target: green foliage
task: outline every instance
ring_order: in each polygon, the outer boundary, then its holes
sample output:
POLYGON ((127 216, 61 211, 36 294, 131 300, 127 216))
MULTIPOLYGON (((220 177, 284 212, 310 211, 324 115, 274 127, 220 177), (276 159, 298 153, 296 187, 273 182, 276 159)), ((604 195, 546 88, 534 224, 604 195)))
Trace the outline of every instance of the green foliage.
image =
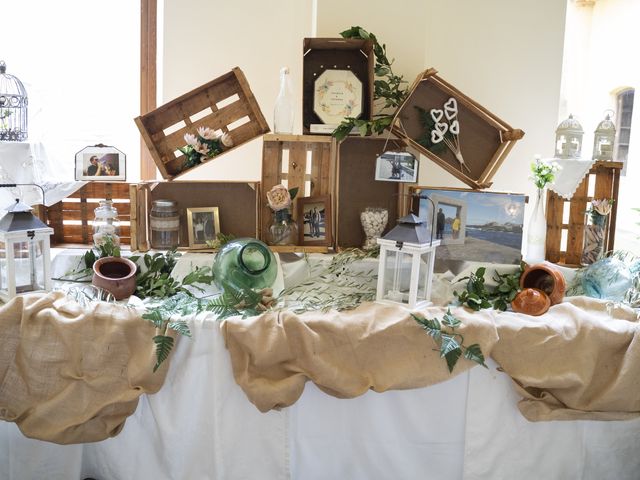
POLYGON ((450 374, 461 356, 487 368, 483 354, 479 345, 475 344, 468 346, 464 346, 464 337, 460 334, 454 331, 461 323, 451 312, 448 308, 441 321, 436 318, 430 319, 411 313, 412 317, 439 346, 440 357, 445 358, 450 374))
MULTIPOLYGON (((340 33, 343 38, 362 39, 370 39, 373 43, 373 49, 376 61, 374 68, 375 76, 373 98, 377 101, 381 112, 387 109, 399 107, 407 96, 407 89, 402 89, 401 85, 407 82, 401 76, 394 74, 392 68, 393 60, 388 60, 385 43, 381 45, 375 35, 358 26, 354 26, 340 33)), ((348 117, 336 128, 332 134, 338 141, 343 140, 356 127, 361 135, 381 134, 386 128, 390 126, 394 115, 381 113, 372 114, 373 120, 365 120, 348 117)))
POLYGON ((67 273, 60 279, 62 280, 77 281, 91 276, 93 272, 93 266, 98 259, 109 257, 121 257, 121 252, 120 247, 113 242, 113 238, 110 236, 105 236, 102 244, 87 251, 81 256, 79 263, 75 270, 67 273))
POLYGON ((209 248, 217 249, 221 249, 225 245, 236 238, 234 234, 225 234, 219 231, 216 235, 216 239, 212 241, 213 240, 207 240, 206 243, 209 248))
POLYGON ((172 349, 174 344, 174 340, 171 336, 163 335, 157 335, 153 337, 153 340, 156 345, 156 355, 157 361, 153 369, 155 373, 160 366, 168 357, 172 349))
POLYGON ((223 150, 223 145, 219 139, 206 139, 197 134, 197 139, 202 145, 207 147, 208 153, 204 155, 196 150, 193 145, 187 145, 183 147, 179 147, 178 150, 185 155, 185 160, 183 163, 183 169, 191 168, 202 163, 203 159, 208 159, 220 154, 223 150))
POLYGON ((532 180, 538 189, 544 189, 548 183, 553 183, 555 179, 555 174, 561 169, 556 162, 548 163, 544 162, 537 158, 535 162, 531 163, 532 180))
POLYGON ((454 291, 454 295, 460 303, 476 311, 486 308, 493 308, 497 310, 505 311, 520 290, 520 278, 524 270, 524 264, 521 263, 519 270, 511 274, 500 274, 496 272, 497 277, 492 278, 497 283, 496 287, 490 290, 486 287, 484 278, 486 271, 486 267, 480 267, 468 277, 463 278, 462 280, 467 280, 466 288, 461 292, 454 291))
MULTIPOLYGON (((441 153, 447 149, 445 142, 433 143, 431 139, 431 132, 436 124, 428 111, 419 106, 413 106, 418 110, 421 123, 423 127, 422 135, 416 141, 427 149, 435 154, 441 153)), ((448 130, 443 137, 453 141, 453 136, 448 130)))

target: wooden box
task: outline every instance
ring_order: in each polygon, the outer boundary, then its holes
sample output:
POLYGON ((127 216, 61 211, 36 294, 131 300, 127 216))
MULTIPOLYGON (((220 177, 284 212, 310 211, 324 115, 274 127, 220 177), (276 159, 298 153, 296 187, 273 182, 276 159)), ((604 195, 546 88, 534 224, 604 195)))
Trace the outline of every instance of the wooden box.
POLYGON ((392 132, 454 176, 473 188, 478 189, 490 187, 492 178, 514 145, 525 133, 521 130, 515 129, 445 81, 436 75, 437 71, 431 68, 419 75, 410 89, 407 98, 399 108, 392 123, 392 132), (466 168, 462 166, 452 151, 445 146, 436 153, 417 141, 431 130, 424 127, 418 106, 429 113, 434 109, 440 114, 440 123, 447 123, 453 126, 454 118, 447 120, 442 114, 448 114, 444 104, 449 104, 451 98, 455 99, 457 106, 458 136, 460 149, 466 168))
POLYGON ((551 262, 571 266, 579 266, 583 247, 586 212, 592 199, 614 199, 609 219, 605 241, 605 252, 613 250, 614 246, 620 173, 623 166, 622 162, 596 162, 580 184, 571 199, 567 200, 554 192, 548 190, 547 197, 546 219, 547 223, 546 250, 546 259, 551 262))
POLYGON ((335 212, 334 232, 336 248, 363 247, 365 236, 361 226, 360 213, 367 207, 376 207, 388 209, 389 213, 388 223, 384 233, 396 225, 397 218, 402 211, 406 202, 402 194, 404 190, 402 183, 375 181, 376 161, 378 156, 388 150, 404 149, 404 144, 398 140, 389 140, 379 137, 349 137, 339 144, 337 163, 337 186, 333 211, 335 212))
POLYGON ((260 183, 244 182, 182 181, 173 182, 148 182, 130 185, 132 223, 131 250, 147 251, 151 248, 148 221, 153 201, 163 199, 177 201, 180 217, 180 249, 189 247, 186 208, 211 207, 219 207, 220 231, 225 234, 232 234, 238 237, 257 237, 259 223, 258 200, 260 196, 260 183))
POLYGON ((92 182, 87 184, 68 197, 50 207, 38 206, 37 211, 41 219, 54 229, 54 233, 51 239, 51 245, 56 247, 65 246, 75 246, 82 247, 91 245, 93 241, 93 228, 92 223, 95 217, 95 210, 99 205, 100 200, 109 199, 113 200, 113 204, 117 211, 121 222, 120 235, 121 245, 130 245, 130 218, 131 210, 129 192, 129 185, 125 183, 114 183, 92 182))
MULTIPOLYGON (((295 188, 299 189, 296 199, 310 196, 329 195, 333 196, 335 177, 336 140, 332 136, 268 134, 263 137, 262 185, 262 194, 259 200, 261 221, 260 238, 265 241, 273 212, 268 205, 266 194, 274 185, 283 184, 289 189, 295 188)), ((274 250, 317 251, 327 251, 327 247, 306 247, 302 249, 284 249, 274 248, 274 250)), ((292 214, 294 219, 298 219, 297 210, 297 203, 294 199, 292 214)))
POLYGON ((146 114, 136 118, 135 121, 155 163, 165 180, 175 178, 198 166, 187 169, 182 168, 186 157, 177 149, 186 146, 184 139, 185 133, 195 134, 199 126, 208 127, 219 132, 229 133, 233 140, 233 147, 223 151, 221 155, 269 131, 269 127, 261 111, 242 71, 236 67, 232 71, 177 98, 146 114))
MULTIPOLYGON (((373 81, 375 58, 373 52, 373 44, 372 40, 335 38, 305 38, 303 44, 303 132, 307 134, 312 133, 311 124, 319 125, 323 123, 313 109, 315 80, 326 70, 349 70, 362 82, 363 92, 363 111, 359 118, 366 119, 371 119, 373 108, 373 81)), ((324 132, 317 132, 330 134, 331 130, 324 132)))

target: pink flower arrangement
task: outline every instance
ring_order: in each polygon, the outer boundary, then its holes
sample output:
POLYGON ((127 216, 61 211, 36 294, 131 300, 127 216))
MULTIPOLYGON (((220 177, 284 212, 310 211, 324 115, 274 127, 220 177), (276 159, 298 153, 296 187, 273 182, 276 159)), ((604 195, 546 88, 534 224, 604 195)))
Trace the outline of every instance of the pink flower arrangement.
POLYGON ((185 155, 186 159, 182 168, 189 168, 199 164, 219 154, 225 149, 233 146, 233 140, 228 133, 221 133, 206 127, 201 126, 197 130, 197 135, 188 133, 183 136, 187 146, 178 149, 185 155))

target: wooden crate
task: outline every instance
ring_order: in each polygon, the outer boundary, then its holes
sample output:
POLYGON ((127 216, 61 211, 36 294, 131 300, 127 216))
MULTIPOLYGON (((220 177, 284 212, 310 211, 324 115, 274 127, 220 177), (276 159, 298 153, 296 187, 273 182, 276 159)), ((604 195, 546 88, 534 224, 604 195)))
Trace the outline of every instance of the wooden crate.
POLYGON ((437 71, 432 68, 420 74, 410 89, 408 97, 398 109, 391 127, 392 132, 451 174, 474 189, 487 188, 491 186, 491 180, 516 142, 524 136, 524 131, 512 127, 482 106, 436 75, 437 71), (432 108, 442 110, 444 105, 451 98, 455 98, 458 106, 459 137, 461 151, 466 165, 470 171, 463 170, 455 155, 447 148, 437 154, 416 141, 424 134, 424 129, 417 106, 429 112, 432 108))
POLYGON ((387 140, 381 137, 349 137, 339 144, 337 160, 337 172, 335 201, 333 210, 335 215, 334 228, 334 240, 337 250, 352 247, 363 247, 365 236, 361 226, 360 213, 367 207, 374 207, 385 208, 389 210, 389 219, 385 233, 396 225, 397 218, 406 208, 406 199, 403 195, 404 191, 404 183, 375 181, 376 161, 378 156, 388 150, 405 148, 403 142, 399 140, 387 140))
POLYGON ((150 236, 148 230, 148 217, 153 200, 165 199, 177 201, 180 217, 180 248, 188 248, 188 241, 186 208, 219 207, 220 230, 226 234, 232 234, 238 237, 257 237, 259 225, 258 199, 260 195, 260 184, 256 182, 179 181, 172 182, 147 182, 130 185, 132 229, 131 250, 146 251, 150 249, 150 236))
POLYGON ((595 163, 576 190, 572 198, 569 201, 549 190, 547 194, 547 203, 546 214, 547 226, 546 249, 546 259, 551 262, 571 266, 579 266, 583 248, 585 220, 589 202, 593 199, 614 199, 605 238, 605 251, 612 251, 614 247, 620 173, 623 166, 621 162, 601 162, 595 163), (588 194, 592 191, 593 195, 588 194))
POLYGON ((87 184, 63 200, 49 207, 39 206, 37 210, 39 215, 54 231, 51 241, 52 246, 61 246, 70 247, 74 246, 83 247, 93 244, 93 228, 92 223, 95 217, 95 210, 99 205, 99 200, 112 199, 121 222, 120 237, 122 245, 130 245, 130 218, 131 210, 129 192, 129 185, 125 183, 114 183, 92 182, 87 184))
MULTIPOLYGON (((335 159, 337 147, 335 139, 329 136, 307 135, 290 135, 271 134, 263 136, 262 187, 262 194, 260 198, 260 213, 262 218, 260 236, 262 240, 266 240, 272 212, 267 203, 266 193, 275 185, 285 184, 289 189, 299 187, 297 198, 322 195, 333 195, 335 179, 335 159)), ((327 247, 304 247, 303 251, 327 251, 327 247)), ((298 219, 295 199, 292 214, 294 219, 298 219)), ((300 251, 300 248, 286 249, 285 250, 300 251)))
POLYGON ((178 149, 185 146, 184 133, 195 134, 198 127, 203 126, 220 132, 229 133, 233 140, 233 147, 223 151, 221 155, 269 131, 269 127, 242 71, 237 66, 232 71, 177 98, 148 113, 136 118, 135 122, 163 178, 170 179, 176 178, 198 166, 183 169, 185 157, 178 149))
POLYGON ((350 70, 362 82, 363 90, 363 112, 359 118, 370 119, 373 113, 373 84, 375 57, 373 53, 373 44, 372 40, 336 38, 305 38, 303 42, 303 132, 307 134, 311 133, 310 125, 323 123, 313 110, 315 80, 326 70, 350 70))

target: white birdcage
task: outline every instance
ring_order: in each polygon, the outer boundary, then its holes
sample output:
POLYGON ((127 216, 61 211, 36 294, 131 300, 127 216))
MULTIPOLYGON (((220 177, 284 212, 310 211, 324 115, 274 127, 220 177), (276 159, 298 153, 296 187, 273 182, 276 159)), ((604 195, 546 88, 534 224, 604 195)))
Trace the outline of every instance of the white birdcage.
POLYGON ((6 65, 4 61, 0 61, 0 141, 26 141, 28 137, 28 99, 26 91, 21 81, 16 77, 6 73, 6 65))

